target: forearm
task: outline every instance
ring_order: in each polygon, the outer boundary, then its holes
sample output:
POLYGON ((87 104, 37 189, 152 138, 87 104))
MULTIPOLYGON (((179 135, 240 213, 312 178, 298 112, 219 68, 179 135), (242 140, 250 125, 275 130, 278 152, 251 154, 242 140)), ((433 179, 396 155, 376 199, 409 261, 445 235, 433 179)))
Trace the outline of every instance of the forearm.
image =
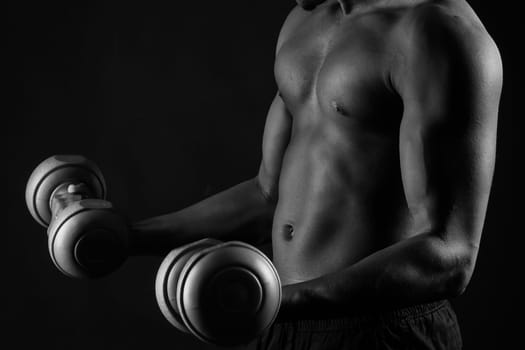
POLYGON ((373 310, 383 310, 438 300, 455 296, 463 291, 471 271, 471 259, 461 257, 469 256, 460 245, 447 243, 435 236, 428 234, 423 234, 395 244, 379 251, 344 269, 306 282, 285 286, 283 290, 283 301, 279 319, 330 317, 357 314, 373 310))
POLYGON ((200 239, 208 237, 223 240, 239 239, 252 244, 259 244, 269 237, 271 229, 271 224, 274 208, 272 204, 265 198, 260 189, 256 177, 239 184, 203 200, 193 205, 176 212, 143 220, 132 225, 133 249, 136 254, 163 253, 177 246, 200 239))

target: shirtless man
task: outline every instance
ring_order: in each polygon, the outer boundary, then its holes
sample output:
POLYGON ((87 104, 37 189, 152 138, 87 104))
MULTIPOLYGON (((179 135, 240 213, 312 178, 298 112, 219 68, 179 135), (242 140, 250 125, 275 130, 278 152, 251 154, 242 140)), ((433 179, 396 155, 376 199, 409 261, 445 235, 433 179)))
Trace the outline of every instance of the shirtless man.
POLYGON ((139 249, 161 249, 207 237, 242 240, 257 246, 271 239, 273 260, 283 282, 283 302, 278 321, 258 343, 261 348, 304 346, 326 349, 338 349, 353 345, 367 348, 380 346, 455 349, 462 345, 455 316, 447 300, 463 293, 473 273, 488 201, 494 166, 498 108, 502 83, 502 67, 498 49, 471 7, 463 0, 304 0, 288 15, 277 41, 274 75, 279 89, 270 107, 264 132, 262 161, 256 177, 177 212, 139 222, 134 227, 139 249))

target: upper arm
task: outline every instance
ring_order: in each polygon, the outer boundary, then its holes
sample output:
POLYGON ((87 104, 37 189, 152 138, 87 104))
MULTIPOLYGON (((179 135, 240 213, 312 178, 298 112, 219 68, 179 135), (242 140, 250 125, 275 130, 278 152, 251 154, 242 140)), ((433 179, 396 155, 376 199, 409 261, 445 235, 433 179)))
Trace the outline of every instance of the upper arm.
MULTIPOLYGON (((262 154, 262 159, 257 177, 258 182, 261 189, 266 198, 270 201, 276 201, 277 197, 279 176, 283 159, 291 134, 292 122, 292 118, 285 105, 279 93, 277 93, 269 109, 266 120, 263 137, 262 154)), ((288 38, 306 13, 301 7, 296 6, 288 15, 280 31, 276 46, 276 55, 283 44, 288 38)))
POLYGON ((437 233, 445 241, 467 249, 470 258, 475 258, 481 235, 490 191, 495 160, 497 117, 502 81, 501 59, 495 45, 487 34, 478 28, 472 28, 458 19, 438 10, 432 9, 413 20, 402 61, 393 74, 393 82, 403 101, 404 111, 400 131, 400 157, 402 177, 406 198, 416 226, 420 231, 437 233))
POLYGON ((277 197, 279 176, 284 155, 287 146, 290 138, 292 122, 291 117, 286 108, 283 101, 277 93, 269 109, 264 130, 262 149, 262 159, 259 170, 258 177, 258 181, 262 191, 268 200, 275 201, 277 197))

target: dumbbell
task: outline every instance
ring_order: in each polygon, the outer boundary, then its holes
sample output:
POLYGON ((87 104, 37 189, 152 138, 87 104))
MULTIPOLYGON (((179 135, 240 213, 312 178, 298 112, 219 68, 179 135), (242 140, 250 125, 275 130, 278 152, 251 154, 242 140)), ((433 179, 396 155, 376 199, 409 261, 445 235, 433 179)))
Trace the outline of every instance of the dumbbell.
POLYGON ((157 273, 155 286, 157 302, 164 317, 174 326, 181 331, 192 334, 202 341, 219 346, 232 346, 246 344, 262 334, 275 320, 281 303, 281 283, 277 272, 271 261, 258 249, 248 244, 237 241, 223 242, 212 239, 204 239, 177 248, 171 251, 162 262, 157 273))
POLYGON ((115 211, 111 203, 105 200, 106 194, 106 184, 101 172, 95 163, 81 156, 75 155, 57 155, 48 158, 39 164, 32 173, 27 183, 25 195, 27 207, 35 220, 47 229, 49 253, 53 262, 58 269, 68 276, 82 278, 92 278, 101 277, 117 269, 126 258, 128 249, 128 228, 125 219, 115 211), (69 196, 76 196, 79 200, 68 201, 60 200, 69 196), (76 188, 82 188, 81 192, 71 192, 76 188))

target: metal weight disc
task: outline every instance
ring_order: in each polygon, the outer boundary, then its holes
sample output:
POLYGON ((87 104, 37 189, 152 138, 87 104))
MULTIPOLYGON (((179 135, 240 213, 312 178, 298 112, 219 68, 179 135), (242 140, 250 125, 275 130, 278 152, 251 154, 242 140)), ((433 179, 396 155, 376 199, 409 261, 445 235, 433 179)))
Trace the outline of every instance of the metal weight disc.
POLYGON ((196 253, 188 260, 180 274, 177 289, 177 300, 181 318, 190 332, 203 341, 220 346, 234 346, 248 343, 265 331, 275 320, 280 306, 281 298, 281 285, 277 271, 269 259, 258 249, 248 244, 236 241, 232 241, 209 248, 196 253))
POLYGON ((184 265, 188 260, 192 254, 198 251, 221 243, 220 241, 206 238, 180 247, 173 250, 166 256, 160 266, 156 276, 155 289, 157 302, 162 313, 167 320, 180 331, 189 332, 180 317, 176 301, 176 288, 178 279, 184 265))
POLYGON ((56 155, 46 159, 37 166, 32 173, 26 186, 25 197, 27 206, 34 219, 44 227, 48 226, 51 220, 50 201, 53 191, 60 185, 66 183, 83 183, 87 185, 93 193, 94 198, 106 199, 106 185, 104 179, 100 170, 96 164, 82 156, 76 155, 56 155))
POLYGON ((128 228, 122 216, 115 212, 110 202, 98 199, 85 199, 73 203, 65 208, 51 224, 48 228, 48 246, 52 261, 61 272, 71 277, 82 278, 96 278, 104 276, 116 270, 124 261, 128 255, 128 228))

